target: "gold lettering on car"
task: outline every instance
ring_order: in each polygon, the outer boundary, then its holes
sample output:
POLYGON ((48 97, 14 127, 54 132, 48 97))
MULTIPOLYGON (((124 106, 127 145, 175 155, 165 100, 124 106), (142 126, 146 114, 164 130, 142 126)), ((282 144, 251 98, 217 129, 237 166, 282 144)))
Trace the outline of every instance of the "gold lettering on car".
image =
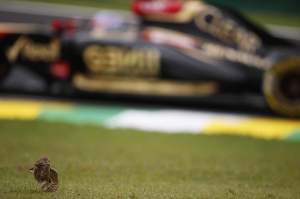
POLYGON ((262 43, 259 37, 254 33, 241 26, 233 20, 223 15, 221 11, 214 7, 208 5, 203 7, 199 13, 195 18, 195 22, 199 29, 203 31, 211 34, 225 43, 232 45, 234 45, 241 50, 250 52, 254 52, 262 46, 262 43))
POLYGON ((226 47, 211 43, 204 43, 201 51, 207 56, 213 58, 220 59, 224 59, 229 61, 236 62, 250 66, 251 66, 262 69, 267 69, 271 66, 272 62, 268 59, 261 57, 257 55, 241 51, 236 50, 232 48, 226 47))
POLYGON ((83 53, 83 58, 84 62, 90 71, 94 74, 129 76, 136 76, 155 77, 159 75, 160 69, 160 54, 158 50, 146 48, 132 49, 124 47, 106 46, 95 45, 91 45, 86 48, 83 53))
POLYGON ((54 39, 48 43, 37 42, 30 39, 24 36, 20 36, 16 41, 7 51, 6 54, 9 61, 9 62, 13 63, 17 61, 19 57, 22 57, 30 61, 34 62, 41 61, 46 62, 50 62, 54 61, 59 58, 60 52, 60 43, 58 39, 54 39))

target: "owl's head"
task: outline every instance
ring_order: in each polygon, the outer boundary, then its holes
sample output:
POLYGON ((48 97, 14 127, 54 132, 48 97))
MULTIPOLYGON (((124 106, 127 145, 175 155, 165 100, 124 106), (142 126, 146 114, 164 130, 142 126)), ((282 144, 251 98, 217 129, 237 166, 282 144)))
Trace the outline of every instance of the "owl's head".
POLYGON ((33 167, 28 170, 33 173, 35 169, 42 168, 50 168, 50 162, 48 158, 46 157, 44 157, 36 161, 33 167))
POLYGON ((50 162, 48 158, 46 157, 44 157, 36 161, 34 165, 38 167, 39 166, 50 165, 50 162))

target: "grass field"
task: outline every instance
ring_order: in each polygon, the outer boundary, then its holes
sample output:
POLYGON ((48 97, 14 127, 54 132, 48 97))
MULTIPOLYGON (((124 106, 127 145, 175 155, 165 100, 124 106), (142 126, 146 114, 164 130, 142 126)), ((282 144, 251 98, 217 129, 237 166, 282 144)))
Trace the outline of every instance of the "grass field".
POLYGON ((183 134, 171 135, 121 130, 111 130, 94 126, 76 126, 53 123, 10 121, 0 121, 0 198, 26 198, 30 199, 51 198, 63 199, 82 198, 98 199, 149 198, 161 199, 172 198, 176 199, 213 198, 289 198, 293 199, 300 198, 300 144, 295 142, 265 141, 239 137, 221 136, 187 135, 183 134), (41 193, 37 187, 32 176, 27 170, 35 160, 46 154, 60 173, 61 187, 57 193, 41 193))

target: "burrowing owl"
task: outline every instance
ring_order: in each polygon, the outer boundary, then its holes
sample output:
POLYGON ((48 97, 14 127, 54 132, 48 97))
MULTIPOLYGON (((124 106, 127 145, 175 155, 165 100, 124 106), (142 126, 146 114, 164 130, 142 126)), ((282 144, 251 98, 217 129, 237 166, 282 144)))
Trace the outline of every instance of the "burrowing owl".
POLYGON ((58 187, 58 174, 55 169, 51 168, 49 158, 48 160, 47 156, 36 161, 34 165, 30 170, 33 173, 34 177, 38 183, 41 187, 42 190, 46 192, 53 192, 57 191, 58 187))

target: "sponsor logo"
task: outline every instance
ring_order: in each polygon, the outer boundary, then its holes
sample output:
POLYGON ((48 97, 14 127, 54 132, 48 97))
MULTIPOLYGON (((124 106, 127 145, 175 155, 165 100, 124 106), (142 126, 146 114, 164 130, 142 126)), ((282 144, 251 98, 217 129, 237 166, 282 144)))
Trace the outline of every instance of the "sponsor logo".
POLYGON ((9 61, 9 62, 14 63, 18 60, 19 56, 30 61, 34 62, 41 61, 46 62, 50 62, 54 61, 59 58, 60 54, 60 43, 58 39, 54 39, 47 43, 39 42, 34 41, 27 37, 23 36, 20 36, 15 42, 7 51, 6 54, 9 61))
POLYGON ((261 47, 262 44, 260 38, 255 34, 249 31, 242 27, 237 23, 233 20, 227 17, 218 9, 214 7, 208 5, 204 5, 196 16, 195 18, 195 22, 197 26, 200 30, 211 34, 227 44, 236 45, 239 49, 251 52, 254 52, 261 47))
POLYGON ((249 66, 253 66, 257 68, 263 69, 267 69, 271 66, 272 62, 268 59, 263 58, 258 56, 254 54, 247 53, 242 51, 240 51, 227 47, 226 47, 211 43, 204 43, 202 46, 203 53, 208 56, 214 58, 220 59, 224 59, 229 61, 241 63, 249 66))
POLYGON ((132 76, 136 76, 155 77, 159 75, 160 69, 160 52, 154 49, 146 48, 135 49, 123 47, 108 46, 94 45, 86 47, 83 53, 83 58, 84 62, 92 74, 109 75, 132 76))

